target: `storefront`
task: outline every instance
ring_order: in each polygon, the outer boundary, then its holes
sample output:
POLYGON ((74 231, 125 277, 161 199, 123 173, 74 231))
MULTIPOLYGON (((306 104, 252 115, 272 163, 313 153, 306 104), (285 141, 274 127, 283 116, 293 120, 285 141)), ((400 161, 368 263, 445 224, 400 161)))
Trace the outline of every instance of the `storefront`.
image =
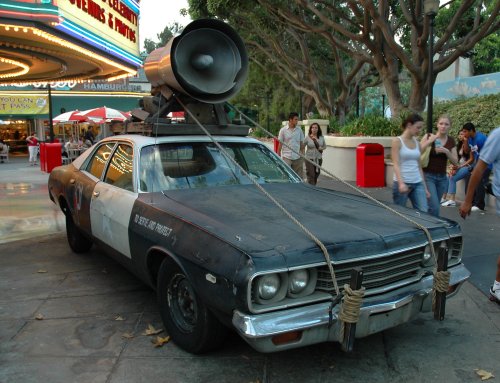
MULTIPOLYGON (((42 142, 49 136, 50 118, 67 111, 78 109, 83 110, 104 106, 126 111, 137 107, 142 94, 129 85, 128 78, 137 75, 137 70, 142 67, 142 60, 139 54, 138 26, 140 1, 136 0, 120 0, 96 2, 61 0, 0 0, 0 139, 7 141, 12 150, 26 150, 25 137, 35 133, 42 142), (48 88, 49 83, 51 87, 51 97, 48 88)), ((78 127, 63 125, 54 125, 54 136, 62 136, 78 127)))

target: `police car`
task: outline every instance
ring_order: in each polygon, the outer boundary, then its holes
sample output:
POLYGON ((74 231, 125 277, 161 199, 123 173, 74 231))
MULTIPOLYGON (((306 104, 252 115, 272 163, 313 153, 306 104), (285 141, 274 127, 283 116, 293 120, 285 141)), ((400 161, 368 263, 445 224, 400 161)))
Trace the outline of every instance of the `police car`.
MULTIPOLYGON (((94 244, 119 261, 157 292, 160 312, 167 331, 177 345, 192 353, 202 353, 221 345, 229 328, 233 329, 254 348, 263 352, 272 352, 327 341, 339 341, 339 305, 332 304, 335 288, 323 251, 266 194, 270 195, 323 243, 330 254, 338 285, 342 291, 353 267, 361 267, 364 273, 363 285, 366 289, 356 328, 356 337, 363 337, 412 320, 421 312, 430 311, 434 263, 426 236, 422 230, 366 198, 307 185, 266 145, 252 138, 237 136, 217 136, 215 142, 207 136, 186 135, 151 137, 136 135, 119 135, 103 139, 70 164, 55 168, 50 175, 48 183, 50 197, 65 213, 68 244, 75 253, 87 252, 94 244)), ((462 263, 462 236, 458 223, 396 207, 430 231, 436 249, 446 247, 450 277, 449 297, 454 294, 470 274, 462 263)))

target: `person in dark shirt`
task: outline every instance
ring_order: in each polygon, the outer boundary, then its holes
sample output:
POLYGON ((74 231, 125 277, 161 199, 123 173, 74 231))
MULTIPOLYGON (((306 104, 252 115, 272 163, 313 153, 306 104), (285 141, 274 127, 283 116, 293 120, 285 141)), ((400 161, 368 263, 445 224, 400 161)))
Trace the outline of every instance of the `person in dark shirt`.
POLYGON ((84 137, 84 141, 89 141, 91 145, 90 146, 94 144, 95 138, 93 131, 93 127, 91 126, 89 126, 87 131, 86 132, 84 137))

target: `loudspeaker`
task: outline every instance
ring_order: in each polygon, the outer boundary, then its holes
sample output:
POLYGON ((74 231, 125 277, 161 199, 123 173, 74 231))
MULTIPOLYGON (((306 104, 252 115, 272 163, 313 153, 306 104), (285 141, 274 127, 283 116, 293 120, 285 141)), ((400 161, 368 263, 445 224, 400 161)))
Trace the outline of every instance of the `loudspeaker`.
POLYGON ((220 103, 226 101, 237 93, 243 85, 248 73, 248 56, 243 42, 237 33, 228 25, 220 20, 206 19, 201 19, 192 22, 186 26, 181 34, 171 39, 166 46, 155 50, 146 59, 144 65, 145 75, 154 87, 161 87, 165 85, 202 102, 209 103, 220 103))

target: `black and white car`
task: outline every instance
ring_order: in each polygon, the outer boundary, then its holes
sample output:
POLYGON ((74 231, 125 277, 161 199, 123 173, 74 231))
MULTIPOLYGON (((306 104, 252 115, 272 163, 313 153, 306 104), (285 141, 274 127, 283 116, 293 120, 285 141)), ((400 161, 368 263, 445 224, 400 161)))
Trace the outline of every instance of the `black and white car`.
MULTIPOLYGON (((254 348, 263 352, 271 352, 327 341, 339 341, 339 305, 331 305, 335 291, 323 252, 313 241, 253 184, 252 179, 258 183, 324 243, 329 252, 339 287, 349 282, 351 268, 361 266, 364 272, 363 285, 366 289, 356 329, 356 337, 360 338, 409 321, 431 308, 434 261, 423 231, 364 197, 311 186, 305 183, 267 146, 252 138, 235 136, 216 136, 217 142, 226 150, 224 154, 208 137, 187 135, 156 137, 121 135, 104 139, 88 150, 72 163, 53 170, 48 181, 50 197, 65 213, 68 241, 73 252, 87 252, 94 243, 112 255, 157 292, 160 312, 167 331, 177 345, 190 352, 201 353, 221 345, 228 327, 234 329, 254 348), (244 173, 227 157, 227 152, 249 175, 244 173)), ((449 295, 453 295, 470 274, 461 262, 462 237, 459 225, 452 221, 437 218, 408 209, 394 207, 428 229, 436 247, 445 246, 448 252, 448 269, 451 273, 449 295)))

